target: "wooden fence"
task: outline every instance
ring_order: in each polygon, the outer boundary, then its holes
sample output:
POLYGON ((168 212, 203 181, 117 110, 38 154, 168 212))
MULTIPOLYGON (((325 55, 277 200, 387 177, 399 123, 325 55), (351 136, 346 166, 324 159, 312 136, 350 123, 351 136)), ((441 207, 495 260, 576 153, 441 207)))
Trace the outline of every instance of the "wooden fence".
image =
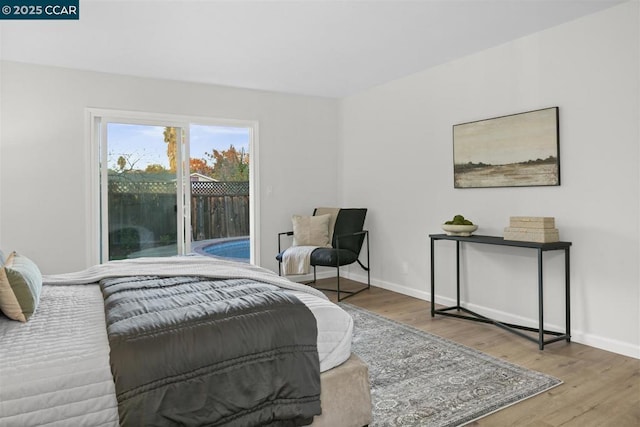
MULTIPOLYGON (((126 254, 150 247, 175 244, 177 239, 176 182, 134 182, 110 181, 108 191, 109 207, 110 250, 116 258, 118 252, 126 254)), ((249 236, 249 182, 191 182, 191 239, 198 240, 245 236, 249 236)))
POLYGON ((192 182, 191 211, 192 239, 199 240, 227 237, 249 236, 249 182, 192 182))

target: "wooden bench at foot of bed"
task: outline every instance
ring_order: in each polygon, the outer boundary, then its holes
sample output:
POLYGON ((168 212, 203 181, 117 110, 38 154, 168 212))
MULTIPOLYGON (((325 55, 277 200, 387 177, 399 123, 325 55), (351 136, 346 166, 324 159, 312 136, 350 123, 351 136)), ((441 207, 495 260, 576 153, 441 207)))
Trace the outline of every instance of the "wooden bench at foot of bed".
POLYGON ((361 427, 372 423, 372 409, 368 371, 367 365, 356 355, 352 353, 349 359, 341 365, 321 374, 321 397, 322 415, 315 417, 311 427, 361 427))

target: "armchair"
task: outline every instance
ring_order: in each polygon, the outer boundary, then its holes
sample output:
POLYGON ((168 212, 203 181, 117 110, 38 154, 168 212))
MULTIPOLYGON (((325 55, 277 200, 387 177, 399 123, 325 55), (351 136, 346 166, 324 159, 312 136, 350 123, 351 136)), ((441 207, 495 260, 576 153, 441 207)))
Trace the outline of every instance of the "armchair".
MULTIPOLYGON (((319 247, 311 252, 309 262, 313 268, 314 280, 306 284, 311 285, 316 283, 316 267, 320 266, 337 268, 337 285, 335 289, 316 288, 322 290, 337 292, 338 301, 342 300, 370 288, 370 264, 368 230, 363 229, 367 209, 363 208, 338 209, 332 236, 330 235, 331 247, 319 247), (340 282, 340 268, 357 262, 367 273, 367 285, 355 290, 349 290, 341 289, 340 282), (366 240, 366 265, 361 262, 359 258, 362 247, 366 240)), ((282 249, 282 236, 293 236, 293 231, 278 233, 278 254, 276 258, 279 263, 279 275, 282 275, 282 267, 283 257, 286 249, 282 249)), ((314 215, 318 214, 318 209, 314 209, 314 215)))

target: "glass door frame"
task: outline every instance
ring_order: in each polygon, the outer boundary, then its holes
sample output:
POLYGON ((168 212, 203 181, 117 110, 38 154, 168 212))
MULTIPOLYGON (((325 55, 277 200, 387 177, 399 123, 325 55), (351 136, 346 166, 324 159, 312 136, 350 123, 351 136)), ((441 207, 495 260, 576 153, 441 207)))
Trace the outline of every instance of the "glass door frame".
POLYGON ((88 162, 91 178, 88 184, 88 194, 89 206, 87 210, 87 221, 91 252, 88 256, 91 265, 108 261, 108 237, 108 230, 103 229, 109 225, 104 215, 109 215, 102 208, 106 202, 107 195, 102 186, 106 182, 108 166, 102 166, 107 157, 107 146, 100 141, 106 141, 106 124, 110 122, 119 123, 158 126, 170 126, 183 129, 184 138, 180 141, 178 153, 177 176, 182 178, 182 184, 177 187, 177 197, 178 207, 182 206, 182 213, 178 219, 178 236, 178 256, 191 252, 191 236, 188 231, 191 224, 189 162, 189 131, 190 125, 241 127, 249 129, 249 153, 251 157, 249 164, 249 197, 250 263, 260 265, 259 246, 256 241, 259 234, 259 217, 258 164, 258 121, 189 116, 92 108, 85 109, 87 141, 89 141, 88 162))

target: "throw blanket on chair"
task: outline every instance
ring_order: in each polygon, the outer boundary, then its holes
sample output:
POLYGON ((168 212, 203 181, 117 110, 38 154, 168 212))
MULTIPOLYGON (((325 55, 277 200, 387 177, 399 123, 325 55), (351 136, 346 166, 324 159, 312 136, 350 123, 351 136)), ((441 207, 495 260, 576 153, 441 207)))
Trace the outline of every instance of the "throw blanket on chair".
POLYGON ((282 260, 284 275, 296 275, 309 273, 310 265, 310 257, 312 252, 319 247, 315 246, 292 246, 284 252, 282 260))
MULTIPOLYGON (((310 259, 311 253, 320 246, 292 246, 285 251, 282 255, 282 261, 283 273, 285 276, 290 275, 297 275, 309 273, 310 267, 310 259)), ((323 207, 315 209, 314 216, 330 214, 329 227, 328 233, 330 246, 332 244, 335 224, 340 208, 321 208, 323 207)))

